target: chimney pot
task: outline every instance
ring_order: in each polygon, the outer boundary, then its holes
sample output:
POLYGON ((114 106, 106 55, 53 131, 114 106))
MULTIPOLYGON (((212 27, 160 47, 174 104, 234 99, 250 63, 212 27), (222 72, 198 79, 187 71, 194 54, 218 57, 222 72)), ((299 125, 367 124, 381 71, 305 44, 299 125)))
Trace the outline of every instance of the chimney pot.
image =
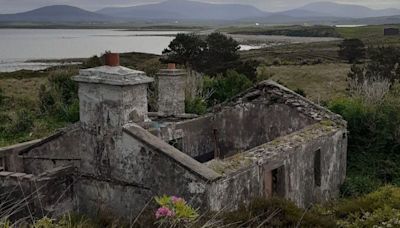
POLYGON ((119 53, 106 53, 105 56, 105 65, 108 66, 119 66, 120 64, 119 53))
POLYGON ((168 63, 168 69, 172 70, 175 69, 176 69, 176 64, 174 63, 168 63))

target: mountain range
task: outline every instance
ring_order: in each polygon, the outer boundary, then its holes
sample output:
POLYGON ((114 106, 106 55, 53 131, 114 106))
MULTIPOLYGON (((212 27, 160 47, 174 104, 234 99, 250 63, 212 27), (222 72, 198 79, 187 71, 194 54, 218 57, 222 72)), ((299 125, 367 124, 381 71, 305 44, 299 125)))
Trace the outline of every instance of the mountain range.
POLYGON ((342 21, 356 21, 367 17, 370 22, 375 20, 370 18, 377 18, 377 21, 385 21, 387 17, 396 21, 400 14, 400 10, 392 8, 390 9, 377 10, 358 5, 345 4, 341 4, 330 2, 322 2, 312 3, 299 8, 280 12, 266 12, 250 5, 234 4, 216 4, 184 0, 168 0, 163 2, 151 4, 128 7, 114 7, 106 8, 93 12, 66 5, 60 5, 48 6, 26 12, 11 14, 0 14, 0 22, 51 22, 55 23, 60 22, 101 22, 156 21, 168 20, 187 21, 228 21, 249 20, 276 23, 319 21, 321 22, 329 20, 342 21))

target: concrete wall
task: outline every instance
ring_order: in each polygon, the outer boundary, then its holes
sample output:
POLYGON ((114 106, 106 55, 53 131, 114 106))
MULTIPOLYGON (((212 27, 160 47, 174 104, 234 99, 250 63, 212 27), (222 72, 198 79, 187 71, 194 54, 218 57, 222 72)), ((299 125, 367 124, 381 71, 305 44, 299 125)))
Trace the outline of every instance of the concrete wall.
POLYGON ((207 198, 205 196, 207 180, 190 168, 194 169, 201 164, 191 164, 194 160, 178 151, 143 129, 134 132, 124 131, 121 137, 115 141, 115 150, 107 155, 110 169, 108 175, 100 175, 88 173, 80 173, 80 180, 77 185, 77 191, 79 196, 78 207, 83 212, 93 215, 105 213, 112 213, 119 216, 126 217, 136 216, 145 206, 149 201, 153 201, 154 196, 171 195, 175 195, 183 197, 194 205, 205 207, 207 198), (181 159, 192 159, 187 166, 183 165, 172 157, 165 154, 165 150, 173 156, 186 156, 181 159))
POLYGON ((296 110, 284 104, 270 104, 267 102, 261 103, 244 103, 229 107, 229 106, 216 113, 200 118, 179 123, 175 126, 175 130, 183 131, 183 138, 182 140, 183 152, 193 157, 197 157, 214 151, 216 144, 220 152, 223 157, 231 156, 236 153, 245 151, 253 147, 263 144, 281 136, 294 132, 314 123, 315 121, 302 114, 296 110), (214 129, 216 129, 216 137, 214 134, 214 129), (217 145, 216 143, 215 136, 217 140, 217 145))
POLYGON ((252 200, 263 195, 262 188, 263 190, 263 185, 260 173, 259 167, 254 166, 222 178, 214 183, 211 183, 208 189, 208 195, 209 209, 212 211, 229 211, 237 208, 241 205, 247 205, 252 200))
POLYGON ((186 71, 180 70, 162 70, 158 75, 158 111, 169 115, 180 114, 185 113, 185 75, 186 71))
POLYGON ((127 123, 131 120, 137 122, 143 121, 147 114, 147 84, 143 84, 126 86, 119 86, 99 84, 80 83, 79 86, 80 114, 80 121, 85 128, 90 128, 95 129, 98 127, 120 127, 127 123))
POLYGON ((341 129, 328 133, 314 136, 320 130, 314 129, 311 131, 305 131, 282 138, 245 152, 248 156, 241 160, 258 157, 258 162, 255 164, 239 168, 235 171, 227 174, 220 180, 214 183, 208 192, 209 201, 211 210, 216 211, 223 209, 236 209, 242 203, 247 204, 248 200, 257 197, 270 197, 265 190, 265 176, 268 172, 281 167, 283 171, 282 179, 278 181, 283 184, 283 192, 277 192, 279 196, 287 198, 291 200, 301 207, 307 207, 311 204, 319 202, 320 203, 338 197, 340 188, 345 178, 346 172, 347 141, 346 130, 341 129), (317 186, 314 180, 314 155, 317 150, 321 150, 321 186, 317 186), (298 144, 292 139, 297 139, 298 144))
POLYGON ((74 126, 68 129, 65 129, 46 139, 42 140, 33 147, 33 148, 26 152, 22 152, 21 156, 23 159, 23 163, 24 171, 22 172, 31 173, 37 175, 52 169, 63 166, 73 165, 74 167, 78 167, 80 158, 81 148, 81 143, 82 132, 79 126, 74 126))
POLYGON ((24 172, 24 168, 23 161, 22 157, 19 156, 19 153, 23 150, 41 141, 40 138, 39 140, 35 140, 18 144, 6 147, 0 148, 0 158, 4 164, 6 166, 4 167, 6 171, 17 172, 24 172))

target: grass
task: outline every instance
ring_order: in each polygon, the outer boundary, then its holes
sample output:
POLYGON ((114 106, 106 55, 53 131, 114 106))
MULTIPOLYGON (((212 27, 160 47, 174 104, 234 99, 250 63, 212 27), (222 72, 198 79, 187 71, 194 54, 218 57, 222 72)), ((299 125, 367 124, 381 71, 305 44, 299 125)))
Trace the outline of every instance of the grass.
MULTIPOLYGON (((76 69, 82 66, 65 66, 63 67, 54 67, 41 71, 31 71, 25 70, 7 73, 0 73, 0 88, 5 99, 4 104, 0 104, 0 122, 2 117, 7 116, 8 120, 0 123, 0 133, 2 127, 7 126, 11 120, 15 120, 17 116, 18 111, 25 110, 33 116, 33 126, 29 131, 13 134, 12 137, 0 134, 0 147, 45 137, 51 134, 60 128, 65 127, 69 123, 52 116, 40 114, 39 109, 39 92, 41 85, 49 85, 48 77, 55 72, 63 69, 72 70, 73 74, 77 74, 76 69)), ((124 53, 120 55, 121 64, 128 67, 144 71, 151 76, 155 74, 162 67, 158 60, 159 56, 150 54, 138 53, 124 53)))
POLYGON ((331 63, 329 64, 306 65, 302 66, 295 65, 275 66, 269 67, 268 69, 273 75, 271 79, 281 83, 293 90, 300 89, 304 90, 308 98, 316 102, 328 101, 333 98, 345 96, 347 83, 346 80, 348 71, 350 70, 350 65, 346 64, 337 64, 331 63))
POLYGON ((396 36, 384 36, 384 28, 391 27, 400 29, 400 25, 371 25, 369 26, 358 27, 350 28, 337 28, 337 30, 343 38, 349 39, 351 38, 355 38, 360 39, 367 45, 374 45, 372 46, 385 44, 390 45, 400 46, 400 35, 396 36))
POLYGON ((260 49, 255 50, 245 51, 241 53, 241 58, 244 60, 254 59, 259 61, 262 63, 270 65, 276 59, 280 59, 281 62, 285 64, 300 64, 304 61, 311 60, 320 60, 325 63, 334 63, 341 62, 338 55, 338 49, 339 41, 330 41, 328 42, 307 43, 299 44, 291 44, 272 47, 260 49))

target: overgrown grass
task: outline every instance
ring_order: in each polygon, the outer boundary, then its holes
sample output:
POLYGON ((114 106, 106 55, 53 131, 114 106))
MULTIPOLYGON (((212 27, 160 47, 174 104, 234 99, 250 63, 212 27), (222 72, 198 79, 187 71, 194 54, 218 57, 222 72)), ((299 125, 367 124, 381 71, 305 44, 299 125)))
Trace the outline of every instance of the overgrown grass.
POLYGON ((198 219, 183 226, 170 226, 172 225, 161 226, 157 225, 154 211, 147 211, 151 214, 135 219, 119 219, 100 216, 96 218, 89 218, 85 216, 72 214, 68 214, 56 219, 50 219, 46 217, 32 221, 27 219, 24 227, 21 222, 17 225, 7 219, 7 217, 0 218, 0 228, 7 228, 21 227, 38 228, 95 228, 134 227, 140 228, 155 227, 161 227, 170 228, 177 227, 208 228, 217 228, 224 227, 228 228, 249 227, 321 227, 325 228, 334 227, 341 227, 345 228, 356 227, 400 227, 400 188, 391 186, 385 186, 372 193, 360 197, 352 198, 344 198, 337 201, 332 201, 322 205, 313 205, 305 209, 299 208, 291 201, 279 198, 262 198, 254 199, 248 206, 242 206, 237 210, 230 212, 223 211, 203 214, 198 219))
MULTIPOLYGON (((79 65, 71 67, 54 67, 41 71, 20 71, 8 73, 0 73, 0 88, 1 92, 0 113, 0 147, 31 140, 45 137, 51 134, 56 130, 78 120, 79 116, 79 106, 77 98, 77 85, 69 77, 78 74, 79 65)), ((162 66, 158 60, 158 56, 149 54, 137 53, 125 53, 121 55, 121 63, 132 68, 145 71, 150 76, 154 76, 162 66)), ((92 61, 93 67, 101 63, 92 61)))
POLYGON ((350 69, 350 65, 346 64, 319 64, 315 65, 310 65, 298 66, 294 65, 282 66, 274 66, 268 67, 264 70, 272 74, 271 79, 281 83, 293 90, 297 90, 300 89, 304 91, 308 98, 318 103, 323 103, 332 99, 346 96, 346 92, 347 82, 346 83, 347 74, 350 69))
POLYGON ((400 92, 400 86, 395 83, 389 93, 378 103, 371 103, 357 96, 353 97, 334 100, 330 103, 329 108, 333 111, 343 116, 348 123, 349 135, 347 176, 347 180, 343 188, 343 194, 350 196, 354 196, 361 195, 374 190, 384 184, 391 184, 400 185, 400 169, 398 165, 400 162, 400 143, 399 139, 400 125, 400 102, 399 98, 400 92))

